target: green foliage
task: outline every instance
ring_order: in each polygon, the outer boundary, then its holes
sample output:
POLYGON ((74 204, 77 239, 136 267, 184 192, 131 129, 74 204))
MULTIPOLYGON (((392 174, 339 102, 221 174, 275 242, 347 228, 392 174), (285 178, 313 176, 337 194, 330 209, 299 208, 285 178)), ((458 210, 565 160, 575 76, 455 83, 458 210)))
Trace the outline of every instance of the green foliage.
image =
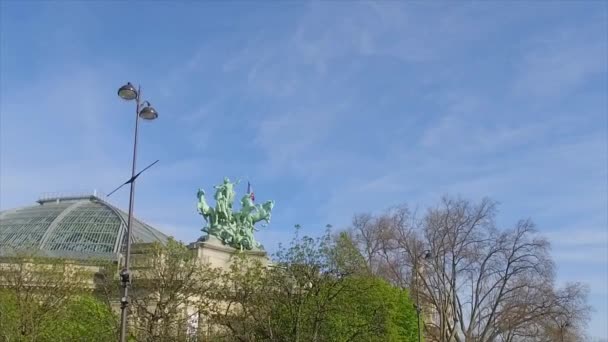
POLYGON ((20 299, 17 293, 8 289, 2 289, 0 293, 0 341, 37 341, 41 342, 82 341, 108 341, 116 339, 116 317, 108 307, 101 300, 89 295, 78 295, 66 300, 49 312, 42 312, 42 307, 35 305, 35 301, 25 302, 20 299))
POLYGON ((416 324, 417 324, 416 313, 406 291, 393 287, 385 281, 375 277, 369 276, 367 277, 353 277, 345 280, 347 289, 341 293, 334 304, 335 308, 327 318, 327 322, 322 335, 330 341, 410 341, 415 341, 417 337, 416 324))
POLYGON ((233 259, 229 269, 222 272, 217 283, 215 290, 209 294, 214 300, 201 310, 216 328, 213 337, 209 340, 216 341, 256 341, 258 336, 265 336, 264 326, 270 316, 271 305, 268 297, 274 294, 269 286, 270 282, 269 274, 263 266, 258 262, 241 254, 236 254, 233 259))
POLYGON ((347 235, 341 234, 332 238, 329 232, 320 238, 296 237, 288 248, 281 248, 275 255, 275 265, 267 271, 259 265, 252 265, 237 259, 231 270, 223 274, 221 283, 225 284, 218 297, 225 304, 212 314, 214 324, 226 327, 213 340, 234 341, 379 341, 416 341, 416 317, 415 310, 406 292, 370 275, 363 258, 347 235))
MULTIPOLYGON (((133 257, 134 280, 131 290, 131 304, 130 341, 189 341, 192 337, 186 331, 187 323, 195 314, 205 318, 199 322, 198 341, 318 341, 368 341, 416 341, 416 315, 407 293, 371 275, 363 258, 347 234, 331 235, 329 231, 319 238, 297 236, 288 247, 279 249, 271 266, 267 267, 254 258, 238 253, 233 257, 230 268, 221 272, 201 263, 194 253, 180 242, 169 240, 166 245, 154 244, 138 246, 133 257)), ((8 286, 0 289, 0 341, 115 341, 119 321, 109 305, 121 295, 115 266, 102 267, 96 277, 97 288, 94 295, 83 287, 85 277, 75 282, 63 272, 69 263, 54 261, 51 269, 32 268, 16 260, 14 268, 0 272, 0 276, 8 286), (31 287, 29 283, 43 285, 31 287)))
MULTIPOLYGON (((154 243, 147 245, 140 245, 133 254, 133 278, 130 294, 130 312, 131 318, 129 330, 134 341, 182 341, 187 339, 186 332, 188 321, 199 312, 205 312, 210 298, 207 293, 210 289, 215 287, 217 272, 201 262, 195 253, 182 243, 173 239, 169 239, 166 244, 154 243), (189 307, 192 311, 185 311, 189 307)), ((120 294, 121 288, 116 272, 103 275, 100 285, 100 292, 104 292, 110 301, 117 299, 120 294)))
POLYGON ((17 341, 19 336, 20 318, 19 320, 20 313, 18 309, 17 296, 11 291, 4 289, 0 289, 0 341, 17 341))
POLYGON ((11 257, 3 257, 0 272, 0 309, 2 313, 0 336, 4 341, 44 341, 45 325, 63 318, 62 310, 75 298, 86 293, 87 284, 92 278, 92 273, 89 269, 66 260, 47 258, 24 252, 11 257))
POLYGON ((46 320, 41 323, 41 332, 39 341, 97 341, 102 342, 116 339, 117 317, 106 304, 94 297, 89 295, 84 295, 70 299, 55 315, 61 319, 51 320, 46 320))

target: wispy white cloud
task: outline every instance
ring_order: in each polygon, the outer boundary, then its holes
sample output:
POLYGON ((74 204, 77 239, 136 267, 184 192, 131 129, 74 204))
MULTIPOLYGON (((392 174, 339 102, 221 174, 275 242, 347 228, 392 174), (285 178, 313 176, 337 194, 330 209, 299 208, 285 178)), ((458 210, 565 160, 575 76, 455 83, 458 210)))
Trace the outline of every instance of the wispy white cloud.
POLYGON ((588 78, 605 76, 607 69, 608 49, 606 45, 606 18, 605 14, 597 14, 585 24, 574 27, 561 27, 535 36, 526 42, 524 55, 520 65, 518 79, 514 84, 514 91, 520 95, 537 97, 562 96, 584 84, 588 78))
MULTIPOLYGON (((600 221, 596 228, 588 228, 582 225, 575 225, 562 229, 545 232, 543 235, 547 237, 552 245, 553 254, 558 263, 583 263, 587 265, 600 265, 598 267, 608 268, 608 229, 608 218, 600 221)), ((597 276, 608 277, 608 273, 601 275, 599 271, 597 276)), ((604 292, 608 290, 604 288, 604 292)))
POLYGON ((469 115, 478 111, 470 111, 466 114, 449 114, 441 118, 438 123, 425 130, 420 140, 421 147, 432 149, 450 146, 451 151, 480 153, 478 152, 488 152, 492 153, 498 150, 527 145, 542 138, 554 123, 541 122, 533 123, 526 123, 525 125, 513 126, 506 124, 499 124, 493 123, 494 128, 475 116, 471 117, 469 115))
POLYGON ((321 108, 315 106, 296 108, 282 114, 270 115, 258 123, 256 136, 254 141, 261 149, 266 159, 262 167, 265 172, 275 176, 288 173, 294 173, 301 176, 314 178, 324 167, 322 145, 331 138, 335 128, 339 125, 339 116, 343 115, 346 105, 334 104, 327 104, 321 108))
POLYGON ((196 241, 203 233, 201 232, 202 224, 200 226, 184 225, 169 222, 169 223, 151 220, 145 222, 155 228, 160 230, 165 234, 174 238, 179 241, 181 241, 186 244, 196 241))
POLYGON ((545 232, 545 234, 553 244, 562 247, 575 247, 582 248, 590 246, 599 246, 608 248, 608 230, 601 228, 592 229, 583 227, 571 227, 573 229, 545 232))
POLYGON ((6 165, 1 168, 0 177, 0 209, 6 209, 24 205, 32 205, 36 199, 43 194, 49 192, 80 193, 91 193, 95 190, 107 192, 124 180, 124 170, 103 162, 70 161, 57 164, 30 165, 26 166, 16 165, 6 165))
POLYGON ((25 89, 18 86, 2 89, 0 111, 0 189, 0 207, 4 208, 31 203, 43 192, 64 191, 69 192, 108 188, 122 179, 121 173, 126 171, 112 156, 112 150, 125 141, 120 138, 110 138, 113 127, 112 122, 115 118, 112 106, 107 104, 104 86, 108 85, 108 78, 101 72, 85 67, 76 67, 68 72, 59 71, 42 76, 25 89))
MULTIPOLYGON (((592 265, 600 268, 604 267, 605 268, 607 264, 608 254, 607 248, 605 246, 587 247, 583 250, 565 249, 560 246, 554 248, 554 252, 552 254, 557 262, 561 265, 565 265, 565 263, 576 264, 584 264, 586 268, 592 265)), ((586 281, 588 277, 579 277, 579 281, 586 281)), ((594 291, 602 289, 594 289, 594 291)))

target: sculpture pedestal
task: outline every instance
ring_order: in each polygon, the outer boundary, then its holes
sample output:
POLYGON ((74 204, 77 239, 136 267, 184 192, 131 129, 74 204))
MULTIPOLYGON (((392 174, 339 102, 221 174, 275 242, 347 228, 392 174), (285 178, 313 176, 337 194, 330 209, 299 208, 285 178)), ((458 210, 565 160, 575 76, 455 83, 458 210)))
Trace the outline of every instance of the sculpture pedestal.
POLYGON ((223 244, 220 240, 213 236, 209 236, 203 241, 198 241, 190 244, 188 247, 196 253, 198 258, 209 265, 214 268, 220 268, 226 270, 230 267, 232 257, 238 254, 244 254, 247 258, 251 258, 260 262, 265 268, 269 262, 268 256, 266 251, 258 249, 241 251, 223 244))

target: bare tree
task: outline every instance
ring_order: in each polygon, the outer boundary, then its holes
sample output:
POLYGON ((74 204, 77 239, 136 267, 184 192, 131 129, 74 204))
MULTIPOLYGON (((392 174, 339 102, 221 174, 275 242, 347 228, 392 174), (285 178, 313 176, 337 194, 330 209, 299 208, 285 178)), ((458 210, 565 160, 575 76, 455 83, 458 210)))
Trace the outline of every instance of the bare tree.
MULTIPOLYGON (((563 288, 556 290, 547 286, 543 295, 546 301, 545 307, 541 315, 532 320, 527 324, 511 329, 505 330, 500 336, 500 340, 505 342, 516 341, 545 342, 572 342, 585 340, 585 336, 584 329, 590 314, 590 307, 586 302, 588 291, 588 287, 579 283, 569 283, 563 288)), ((525 299, 522 297, 519 301, 526 306, 525 299)))
POLYGON ((539 236, 530 220, 521 220, 512 229, 498 229, 495 222, 496 204, 487 198, 476 204, 465 200, 444 197, 438 206, 429 209, 419 221, 403 206, 376 217, 369 215, 356 217, 350 230, 375 273, 398 285, 411 287, 413 294, 420 298, 425 315, 427 340, 444 341, 524 341, 534 337, 538 341, 558 327, 559 332, 576 331, 586 318, 585 293, 574 287, 556 290, 554 284, 554 266, 549 254, 549 242, 539 236), (421 259, 428 251, 431 258, 421 259), (417 275, 419 287, 413 280, 417 275))
POLYGON ((405 246, 415 240, 411 238, 417 224, 407 205, 393 207, 381 215, 361 214, 354 217, 352 226, 349 230, 349 235, 360 250, 369 268, 373 274, 383 277, 398 286, 409 287, 411 268, 411 258, 406 254, 411 248, 405 246))

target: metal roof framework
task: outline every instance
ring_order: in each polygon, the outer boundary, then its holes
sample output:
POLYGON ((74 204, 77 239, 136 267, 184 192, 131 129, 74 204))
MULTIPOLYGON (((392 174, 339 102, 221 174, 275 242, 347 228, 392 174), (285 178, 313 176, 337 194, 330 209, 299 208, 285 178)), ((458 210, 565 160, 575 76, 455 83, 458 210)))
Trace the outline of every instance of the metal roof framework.
MULTIPOLYGON (((20 251, 29 250, 45 256, 82 259, 95 258, 116 260, 126 247, 125 241, 126 237, 128 215, 117 208, 95 196, 70 196, 68 197, 48 197, 38 201, 39 205, 10 210, 0 213, 0 255, 8 254, 12 251, 20 251)), ((166 242, 168 237, 156 229, 138 220, 133 219, 133 226, 132 243, 166 242)))

